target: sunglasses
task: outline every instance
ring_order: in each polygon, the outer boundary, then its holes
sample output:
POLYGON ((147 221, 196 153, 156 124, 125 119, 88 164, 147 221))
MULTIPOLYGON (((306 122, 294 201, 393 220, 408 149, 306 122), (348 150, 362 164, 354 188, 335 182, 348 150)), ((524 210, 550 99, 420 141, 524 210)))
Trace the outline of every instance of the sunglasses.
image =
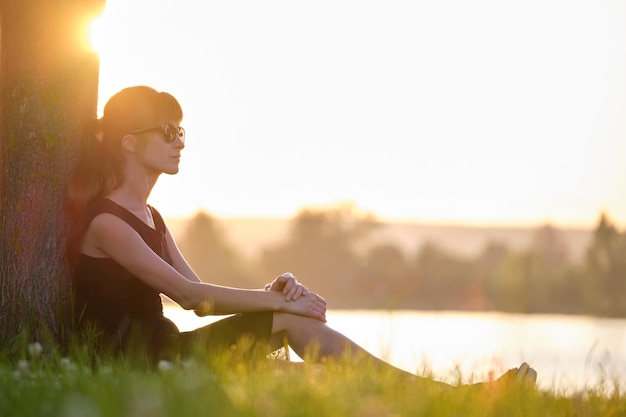
POLYGON ((163 133, 165 142, 169 144, 174 142, 178 136, 184 144, 185 140, 185 132, 184 128, 175 126, 171 123, 168 123, 161 126, 142 129, 136 130, 128 133, 131 134, 135 134, 142 133, 155 130, 161 130, 163 133))

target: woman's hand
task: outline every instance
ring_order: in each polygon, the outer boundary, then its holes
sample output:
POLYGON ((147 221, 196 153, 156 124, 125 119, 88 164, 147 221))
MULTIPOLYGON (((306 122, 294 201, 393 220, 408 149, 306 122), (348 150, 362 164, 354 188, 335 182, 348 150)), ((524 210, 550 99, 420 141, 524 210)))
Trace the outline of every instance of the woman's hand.
POLYGON ((302 297, 306 297, 309 293, 308 288, 304 285, 298 282, 295 276, 289 272, 287 272, 276 277, 272 283, 266 285, 265 290, 282 292, 286 301, 295 301, 302 297))
POLYGON ((276 277, 274 281, 265 286, 265 290, 272 291, 281 292, 284 296, 286 303, 282 311, 309 317, 326 323, 326 315, 327 303, 322 297, 315 293, 309 291, 306 286, 298 282, 295 276, 291 273, 287 272, 276 277))
POLYGON ((294 314, 305 316, 324 322, 326 322, 326 315, 327 303, 322 297, 312 292, 308 292, 306 296, 301 296, 296 300, 291 302, 285 303, 283 311, 294 314))

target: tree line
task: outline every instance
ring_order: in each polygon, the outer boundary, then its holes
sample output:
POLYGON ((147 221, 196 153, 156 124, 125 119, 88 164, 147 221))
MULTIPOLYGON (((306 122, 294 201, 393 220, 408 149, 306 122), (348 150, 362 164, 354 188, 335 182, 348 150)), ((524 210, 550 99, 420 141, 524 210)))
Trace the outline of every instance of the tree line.
POLYGON ((179 239, 181 251, 202 279, 217 284, 259 289, 280 272, 291 271, 313 290, 325 297, 331 308, 364 308, 499 311, 521 313, 547 313, 580 314, 626 317, 626 259, 622 256, 626 250, 626 232, 619 231, 613 222, 603 213, 600 217, 583 260, 572 260, 559 228, 546 224, 537 228, 527 249, 513 249, 502 242, 490 242, 475 256, 461 256, 433 243, 426 243, 409 255, 394 242, 368 244, 368 238, 381 224, 372 214, 358 214, 350 205, 326 209, 303 209, 290 221, 288 234, 283 241, 264 247, 255 257, 245 257, 228 239, 218 220, 205 211, 198 212, 188 223, 183 236, 179 239))

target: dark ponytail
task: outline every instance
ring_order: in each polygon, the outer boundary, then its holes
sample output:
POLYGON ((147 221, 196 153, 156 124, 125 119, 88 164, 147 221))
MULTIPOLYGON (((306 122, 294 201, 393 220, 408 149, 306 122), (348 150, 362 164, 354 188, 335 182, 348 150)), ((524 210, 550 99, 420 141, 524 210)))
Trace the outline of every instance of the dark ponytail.
POLYGON ((79 145, 77 161, 68 185, 66 200, 67 209, 71 225, 68 252, 68 256, 71 266, 74 266, 79 248, 80 238, 83 232, 82 218, 88 203, 101 194, 105 182, 106 175, 105 170, 106 160, 103 150, 103 133, 101 119, 93 119, 85 123, 79 145))

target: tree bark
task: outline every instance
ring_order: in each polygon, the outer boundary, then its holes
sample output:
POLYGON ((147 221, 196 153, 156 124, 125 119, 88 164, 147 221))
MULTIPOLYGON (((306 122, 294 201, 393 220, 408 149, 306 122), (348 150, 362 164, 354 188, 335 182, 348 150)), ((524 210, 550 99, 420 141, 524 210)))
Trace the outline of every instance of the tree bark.
POLYGON ((103 10, 105 0, 0 0, 0 344, 12 340, 23 330, 33 332, 32 337, 59 336, 67 323, 61 312, 69 299, 69 276, 64 254, 67 225, 63 210, 64 191, 76 156, 83 122, 97 113, 98 56, 86 46, 87 28, 90 20, 103 10))

